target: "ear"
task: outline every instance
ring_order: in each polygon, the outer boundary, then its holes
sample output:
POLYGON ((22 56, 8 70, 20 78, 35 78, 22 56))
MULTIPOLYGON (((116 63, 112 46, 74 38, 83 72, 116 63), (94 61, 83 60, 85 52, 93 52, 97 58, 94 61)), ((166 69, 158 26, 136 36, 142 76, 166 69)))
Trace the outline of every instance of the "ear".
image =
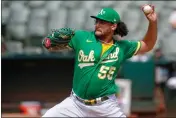
POLYGON ((117 24, 112 24, 111 28, 113 28, 111 29, 115 31, 117 27, 117 24))

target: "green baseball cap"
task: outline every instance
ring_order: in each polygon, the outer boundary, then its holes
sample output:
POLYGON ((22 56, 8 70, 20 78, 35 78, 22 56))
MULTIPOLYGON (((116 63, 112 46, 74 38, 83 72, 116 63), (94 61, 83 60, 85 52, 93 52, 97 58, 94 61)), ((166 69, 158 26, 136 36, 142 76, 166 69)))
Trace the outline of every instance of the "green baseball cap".
POLYGON ((116 23, 120 21, 120 16, 114 9, 110 8, 105 8, 101 9, 101 11, 96 15, 98 16, 89 16, 92 18, 98 19, 113 23, 116 23))

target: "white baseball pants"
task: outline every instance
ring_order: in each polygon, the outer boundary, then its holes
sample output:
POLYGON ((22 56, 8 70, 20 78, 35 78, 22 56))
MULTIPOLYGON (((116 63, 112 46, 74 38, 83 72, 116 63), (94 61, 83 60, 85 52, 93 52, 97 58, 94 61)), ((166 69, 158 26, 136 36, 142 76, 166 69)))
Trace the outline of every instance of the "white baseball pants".
POLYGON ((86 105, 77 100, 78 99, 74 97, 76 96, 71 95, 68 97, 60 103, 56 105, 47 111, 42 117, 126 117, 124 113, 121 110, 118 105, 116 96, 114 95, 110 95, 108 100, 102 102, 91 106, 90 105, 86 105))

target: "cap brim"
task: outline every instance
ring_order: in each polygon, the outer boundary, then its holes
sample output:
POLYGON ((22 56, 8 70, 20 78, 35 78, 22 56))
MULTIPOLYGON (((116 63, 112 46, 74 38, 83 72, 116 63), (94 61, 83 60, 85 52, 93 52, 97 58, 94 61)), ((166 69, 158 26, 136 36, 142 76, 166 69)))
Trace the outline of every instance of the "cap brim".
POLYGON ((98 17, 94 16, 90 16, 91 18, 100 19, 98 17))
MULTIPOLYGON (((110 22, 110 21, 107 21, 101 18, 94 16, 90 16, 91 18, 98 19, 103 21, 110 22)), ((111 23, 112 23, 113 22, 111 22, 111 23)))
POLYGON ((110 21, 107 21, 101 18, 94 16, 89 16, 92 18, 102 20, 108 22, 110 21))

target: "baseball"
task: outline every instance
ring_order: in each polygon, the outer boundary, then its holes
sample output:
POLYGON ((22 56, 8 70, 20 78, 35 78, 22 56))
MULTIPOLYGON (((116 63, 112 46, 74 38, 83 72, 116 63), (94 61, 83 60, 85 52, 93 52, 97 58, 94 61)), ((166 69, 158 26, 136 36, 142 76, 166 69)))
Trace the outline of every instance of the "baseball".
POLYGON ((151 13, 152 12, 152 8, 148 5, 146 5, 145 7, 144 5, 143 11, 147 14, 151 13))

